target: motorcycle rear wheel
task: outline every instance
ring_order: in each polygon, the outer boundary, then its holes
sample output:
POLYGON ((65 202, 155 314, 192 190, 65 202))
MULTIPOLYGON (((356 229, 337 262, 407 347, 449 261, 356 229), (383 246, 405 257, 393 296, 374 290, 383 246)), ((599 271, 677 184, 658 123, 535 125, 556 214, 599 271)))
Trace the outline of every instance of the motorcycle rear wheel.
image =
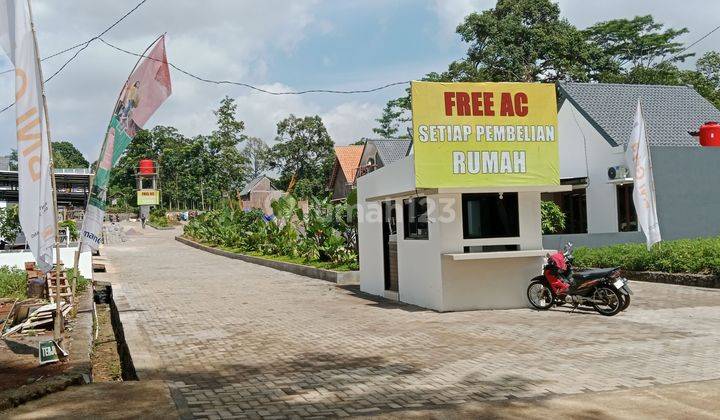
POLYGON ((593 293, 592 299, 595 301, 603 301, 602 305, 593 302, 593 306, 596 311, 602 315, 607 316, 614 316, 622 310, 623 301, 621 295, 615 288, 606 285, 598 286, 593 293))
POLYGON ((527 292, 527 296, 530 303, 533 307, 539 310, 547 310, 553 305, 554 299, 552 291, 544 282, 537 280, 533 280, 528 287, 527 292))

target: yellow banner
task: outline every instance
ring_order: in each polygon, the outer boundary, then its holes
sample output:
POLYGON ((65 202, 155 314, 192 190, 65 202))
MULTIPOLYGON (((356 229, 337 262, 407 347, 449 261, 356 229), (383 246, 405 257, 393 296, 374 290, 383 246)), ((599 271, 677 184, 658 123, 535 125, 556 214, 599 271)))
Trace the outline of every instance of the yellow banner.
POLYGON ((559 185, 559 168, 556 91, 554 84, 526 83, 456 83, 412 82, 413 143, 415 164, 416 187, 421 188, 490 187, 559 185))
POLYGON ((159 205, 160 199, 159 190, 151 190, 145 189, 147 190, 137 190, 137 206, 144 205, 159 205))

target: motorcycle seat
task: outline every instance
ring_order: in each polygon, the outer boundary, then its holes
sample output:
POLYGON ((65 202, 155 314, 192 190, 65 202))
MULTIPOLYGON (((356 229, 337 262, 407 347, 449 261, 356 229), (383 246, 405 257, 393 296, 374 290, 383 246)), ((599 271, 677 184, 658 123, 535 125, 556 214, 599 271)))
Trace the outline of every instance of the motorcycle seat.
POLYGON ((619 269, 619 267, 614 267, 616 268, 596 269, 589 270, 578 272, 573 274, 573 278, 580 280, 588 280, 593 279, 604 278, 609 276, 615 271, 619 269))

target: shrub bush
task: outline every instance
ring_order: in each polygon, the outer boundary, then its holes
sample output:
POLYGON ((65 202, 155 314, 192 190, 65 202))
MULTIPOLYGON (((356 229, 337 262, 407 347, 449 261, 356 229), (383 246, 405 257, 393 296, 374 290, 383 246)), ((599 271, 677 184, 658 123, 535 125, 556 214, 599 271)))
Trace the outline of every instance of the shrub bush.
POLYGON ((274 218, 267 217, 259 210, 245 211, 230 203, 221 208, 204 213, 191 220, 184 228, 185 235, 201 242, 239 252, 262 256, 281 257, 298 262, 317 266, 322 263, 325 268, 357 269, 357 257, 354 240, 356 235, 347 232, 357 227, 338 216, 347 214, 342 205, 333 205, 327 199, 311 201, 308 212, 304 213, 293 196, 284 196, 272 203, 274 218))
POLYGON ((558 233, 565 229, 565 215, 557 204, 551 201, 541 201, 541 221, 542 233, 547 234, 558 233))
POLYGON ((0 297, 4 298, 23 299, 27 297, 27 283, 25 271, 23 270, 6 266, 2 266, 0 269, 0 297))
POLYGON ((720 275, 720 237, 709 238, 687 239, 663 242, 655 245, 651 251, 647 250, 645 244, 621 244, 599 248, 579 248, 574 252, 575 264, 579 267, 611 267, 618 266, 631 271, 656 271, 674 273, 691 273, 720 275))

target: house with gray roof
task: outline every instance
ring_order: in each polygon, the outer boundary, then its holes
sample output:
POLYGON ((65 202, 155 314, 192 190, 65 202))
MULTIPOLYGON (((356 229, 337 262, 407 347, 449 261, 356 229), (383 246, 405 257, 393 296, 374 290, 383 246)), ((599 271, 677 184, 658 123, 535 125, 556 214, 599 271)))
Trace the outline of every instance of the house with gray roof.
POLYGON ((411 139, 364 139, 365 145, 360 161, 360 165, 358 171, 359 176, 391 164, 407 156, 411 153, 412 143, 411 139))
POLYGON ((560 83, 558 87, 559 97, 558 122, 561 182, 574 188, 568 192, 543 194, 543 199, 555 201, 565 211, 567 224, 564 232, 545 236, 543 242, 548 249, 558 249, 564 242, 571 241, 578 245, 597 246, 626 242, 644 242, 644 236, 639 230, 632 199, 633 181, 625 167, 625 147, 631 135, 637 101, 641 101, 645 119, 655 182, 658 213, 663 240, 720 235, 720 148, 701 147, 697 138, 690 135, 707 121, 720 121, 720 111, 690 87, 588 83, 560 83))

